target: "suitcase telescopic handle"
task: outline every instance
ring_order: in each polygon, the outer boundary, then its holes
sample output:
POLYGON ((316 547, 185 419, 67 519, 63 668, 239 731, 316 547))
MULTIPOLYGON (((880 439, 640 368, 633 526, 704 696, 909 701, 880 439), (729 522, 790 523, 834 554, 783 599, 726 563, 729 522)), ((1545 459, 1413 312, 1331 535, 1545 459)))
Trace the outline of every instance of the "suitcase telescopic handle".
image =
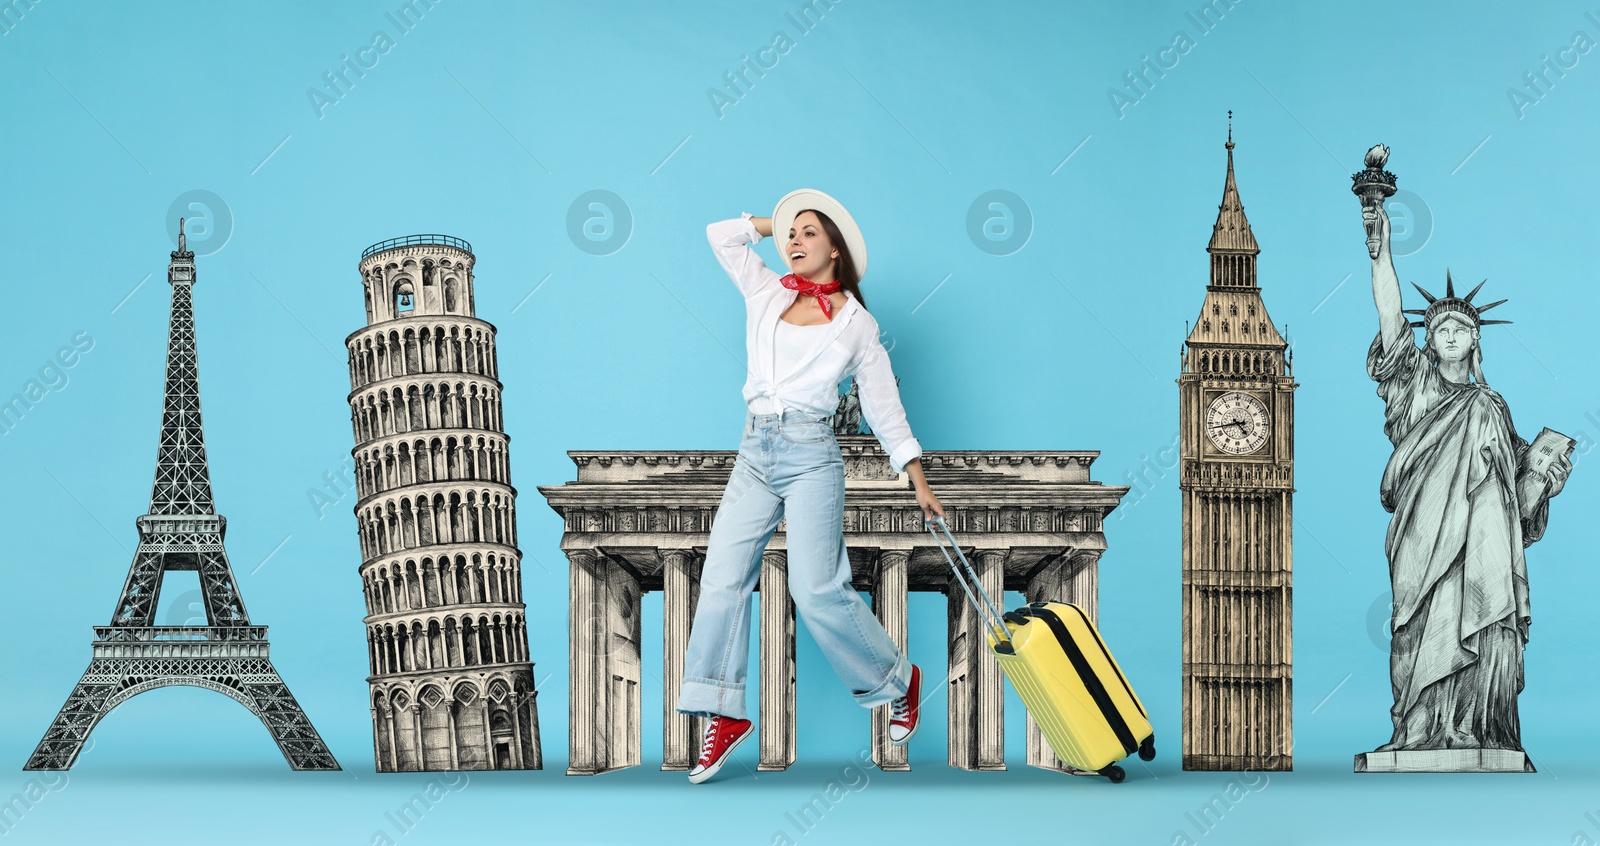
POLYGON ((935 515, 925 520, 925 525, 952 569, 955 579, 961 586, 980 620, 991 629, 997 643, 1009 643, 1009 633, 1002 621, 1002 616, 983 587, 976 573, 952 536, 942 515, 935 515), (959 567, 949 553, 952 548, 961 563, 959 567), (935 530, 936 525, 946 536, 942 539, 935 530), (980 606, 978 596, 984 601, 980 606), (948 538, 948 550, 945 542, 948 538), (985 605, 989 613, 985 614, 985 605))

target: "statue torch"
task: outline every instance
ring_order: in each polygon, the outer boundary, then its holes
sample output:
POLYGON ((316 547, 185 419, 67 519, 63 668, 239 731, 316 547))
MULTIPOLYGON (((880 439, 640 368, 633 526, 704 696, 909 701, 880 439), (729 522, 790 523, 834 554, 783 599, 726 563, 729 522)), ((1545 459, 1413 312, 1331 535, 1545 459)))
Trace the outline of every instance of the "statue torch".
MULTIPOLYGON (((1396 176, 1383 168, 1390 151, 1386 146, 1379 144, 1369 149, 1365 156, 1365 169, 1352 175, 1352 191, 1360 198, 1362 205, 1381 205, 1383 200, 1396 192, 1396 176)), ((1371 258, 1376 259, 1379 251, 1379 238, 1374 223, 1367 226, 1367 244, 1371 258)))

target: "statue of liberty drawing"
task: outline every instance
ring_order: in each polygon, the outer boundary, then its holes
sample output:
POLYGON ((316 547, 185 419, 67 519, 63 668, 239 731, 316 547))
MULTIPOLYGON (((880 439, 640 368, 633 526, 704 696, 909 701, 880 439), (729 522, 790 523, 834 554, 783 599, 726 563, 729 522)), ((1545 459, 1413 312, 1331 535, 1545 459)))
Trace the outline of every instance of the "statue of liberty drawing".
POLYGON ((1367 233, 1379 330, 1367 354, 1367 369, 1385 406, 1385 433, 1395 448, 1380 481, 1381 504, 1392 516, 1385 541, 1393 594, 1391 661, 1393 735, 1390 741, 1356 758, 1355 771, 1533 772, 1521 743, 1517 698, 1524 686, 1523 657, 1531 617, 1525 549, 1545 535, 1550 499, 1561 492, 1571 467, 1572 440, 1547 428, 1530 443, 1517 434, 1505 399, 1484 379, 1481 328, 1511 321, 1484 319, 1483 314, 1507 301, 1474 304, 1483 282, 1459 297, 1447 271, 1443 297, 1416 286, 1426 306, 1406 310, 1390 251, 1390 223, 1381 200, 1394 192, 1394 175, 1382 169, 1389 151, 1380 145, 1367 153, 1367 169, 1353 176, 1367 233), (1425 330, 1420 348, 1414 328, 1425 330))

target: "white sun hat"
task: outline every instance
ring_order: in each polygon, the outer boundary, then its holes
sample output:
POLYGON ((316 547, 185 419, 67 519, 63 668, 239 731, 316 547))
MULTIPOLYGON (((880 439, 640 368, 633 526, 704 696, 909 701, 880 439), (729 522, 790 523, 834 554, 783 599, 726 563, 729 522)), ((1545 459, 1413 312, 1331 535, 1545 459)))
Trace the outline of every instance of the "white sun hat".
POLYGON ((791 260, 781 245, 787 240, 789 231, 797 214, 809 209, 823 213, 833 221, 839 229, 858 275, 864 277, 867 264, 867 252, 865 242, 860 230, 850 213, 833 197, 818 190, 806 188, 792 191, 779 200, 771 216, 773 236, 778 243, 780 256, 787 266, 791 260))

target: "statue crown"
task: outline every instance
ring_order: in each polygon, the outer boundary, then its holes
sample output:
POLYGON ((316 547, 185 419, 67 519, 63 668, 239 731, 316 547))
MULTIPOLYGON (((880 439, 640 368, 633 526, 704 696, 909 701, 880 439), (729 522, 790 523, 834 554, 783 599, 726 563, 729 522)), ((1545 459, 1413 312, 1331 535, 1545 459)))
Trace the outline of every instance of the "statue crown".
POLYGON ((1508 320, 1488 320, 1480 318, 1482 313, 1508 301, 1504 299, 1476 307, 1471 301, 1487 280, 1482 281, 1463 297, 1457 297, 1453 289, 1453 282, 1447 268, 1446 293, 1445 297, 1436 297, 1415 283, 1411 283, 1428 302, 1426 309, 1403 309, 1403 313, 1423 316, 1421 320, 1410 321, 1411 326, 1424 328, 1432 326, 1438 319, 1448 315, 1460 315, 1466 318, 1474 328, 1484 325, 1512 323, 1508 320))

